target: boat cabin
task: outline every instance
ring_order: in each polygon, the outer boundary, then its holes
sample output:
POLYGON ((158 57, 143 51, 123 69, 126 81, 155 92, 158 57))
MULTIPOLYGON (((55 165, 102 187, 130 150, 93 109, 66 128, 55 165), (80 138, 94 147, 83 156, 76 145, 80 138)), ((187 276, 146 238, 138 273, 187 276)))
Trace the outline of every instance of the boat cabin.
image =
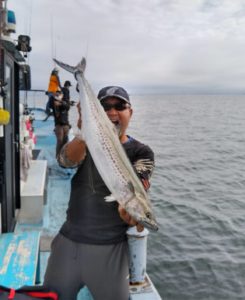
POLYGON ((15 19, 13 11, 7 11, 6 7, 2 7, 3 3, 0 1, 2 16, 0 26, 0 233, 9 232, 13 231, 16 221, 16 213, 20 206, 20 175, 19 134, 19 90, 30 89, 30 72, 29 67, 25 67, 26 63, 23 50, 21 47, 21 39, 17 44, 9 35, 15 31, 15 19), (9 122, 3 122, 4 116, 9 113, 9 122))

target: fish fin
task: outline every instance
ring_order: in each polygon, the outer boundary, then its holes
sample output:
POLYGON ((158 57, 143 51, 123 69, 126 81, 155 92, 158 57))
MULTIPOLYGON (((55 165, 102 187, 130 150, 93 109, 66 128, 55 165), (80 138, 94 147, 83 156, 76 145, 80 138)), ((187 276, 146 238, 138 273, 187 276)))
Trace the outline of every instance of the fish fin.
POLYGON ((71 73, 75 74, 76 68, 75 66, 71 66, 60 61, 54 58, 53 57, 54 62, 62 68, 71 73))
POLYGON ((104 198, 106 202, 112 202, 116 201, 116 199, 112 194, 110 195, 109 195, 104 198))
POLYGON ((86 66, 86 59, 83 57, 81 61, 81 63, 80 61, 76 67, 77 71, 82 72, 80 73, 84 73, 86 66))
POLYGON ((55 63, 65 70, 75 75, 78 73, 84 73, 86 66, 86 59, 83 57, 81 61, 81 62, 78 63, 77 66, 71 66, 60 61, 54 58, 53 59, 55 63))

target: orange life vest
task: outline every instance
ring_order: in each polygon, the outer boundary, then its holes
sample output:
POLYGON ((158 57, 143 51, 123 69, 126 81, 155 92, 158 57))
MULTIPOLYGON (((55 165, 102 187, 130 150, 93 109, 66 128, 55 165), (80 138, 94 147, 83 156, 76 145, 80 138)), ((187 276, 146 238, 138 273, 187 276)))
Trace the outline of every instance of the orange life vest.
POLYGON ((59 90, 60 91, 61 89, 59 84, 59 80, 57 76, 56 75, 52 75, 51 74, 48 88, 48 92, 53 93, 54 93, 59 90))

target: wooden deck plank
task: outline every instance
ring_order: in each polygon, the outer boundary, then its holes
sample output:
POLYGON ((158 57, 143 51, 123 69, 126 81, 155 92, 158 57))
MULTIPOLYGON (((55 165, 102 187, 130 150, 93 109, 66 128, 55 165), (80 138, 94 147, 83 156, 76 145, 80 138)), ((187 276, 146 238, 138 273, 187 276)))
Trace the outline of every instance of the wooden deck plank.
POLYGON ((40 232, 36 231, 29 232, 24 232, 16 234, 12 233, 0 234, 0 284, 4 286, 14 288, 18 288, 24 285, 34 285, 36 281, 37 277, 37 273, 39 256, 39 250, 40 232))

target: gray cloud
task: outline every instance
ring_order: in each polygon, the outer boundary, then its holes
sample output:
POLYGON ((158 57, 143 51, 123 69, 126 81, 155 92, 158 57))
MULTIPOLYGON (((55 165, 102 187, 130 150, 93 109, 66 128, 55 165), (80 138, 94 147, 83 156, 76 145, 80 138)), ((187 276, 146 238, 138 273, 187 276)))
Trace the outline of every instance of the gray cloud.
MULTIPOLYGON (((33 87, 46 89, 49 74, 53 66, 51 58, 53 54, 59 59, 71 64, 76 64, 82 56, 86 55, 88 60, 87 77, 94 87, 100 87, 106 84, 119 84, 129 88, 133 91, 202 92, 243 92, 245 61, 244 57, 245 11, 244 1, 216 0, 217 1, 191 0, 97 0, 92 1, 78 0, 49 1, 45 0, 8 0, 8 7, 16 11, 18 34, 31 32, 33 50, 29 59, 33 72, 33 87)), ((62 71, 60 76, 63 80, 70 78, 68 74, 62 71)))

